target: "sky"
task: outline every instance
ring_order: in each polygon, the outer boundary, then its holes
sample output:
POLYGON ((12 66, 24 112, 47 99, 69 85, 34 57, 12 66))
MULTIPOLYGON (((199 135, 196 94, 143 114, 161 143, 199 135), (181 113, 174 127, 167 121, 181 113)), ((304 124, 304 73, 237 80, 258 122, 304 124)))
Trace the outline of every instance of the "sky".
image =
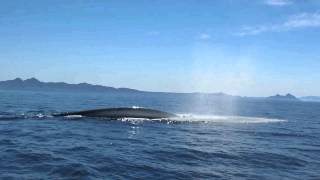
POLYGON ((72 1, 58 0, 12 0, 1 2, 0 11, 0 81, 20 77, 24 79, 34 77, 42 81, 77 83, 85 82, 109 86, 134 88, 140 90, 174 92, 222 92, 234 95, 249 96, 267 96, 279 93, 282 94, 291 93, 298 96, 320 95, 320 0, 314 0, 151 0, 76 0, 72 1))

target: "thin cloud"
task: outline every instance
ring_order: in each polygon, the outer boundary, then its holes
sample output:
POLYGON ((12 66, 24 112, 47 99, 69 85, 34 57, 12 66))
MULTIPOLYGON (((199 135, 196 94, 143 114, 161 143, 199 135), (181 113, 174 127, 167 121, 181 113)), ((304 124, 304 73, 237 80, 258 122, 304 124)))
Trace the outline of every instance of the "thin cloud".
POLYGON ((235 33, 235 35, 239 36, 254 35, 260 34, 266 32, 272 32, 289 31, 295 29, 301 28, 320 27, 320 13, 302 13, 297 15, 291 16, 284 22, 279 24, 268 25, 250 26, 246 26, 241 29, 240 32, 235 33))
POLYGON ((320 13, 311 13, 313 14, 307 13, 303 13, 298 15, 292 16, 290 17, 288 21, 283 24, 284 27, 291 28, 308 27, 319 27, 320 25, 320 13))
POLYGON ((293 2, 289 0, 265 0, 265 4, 272 6, 286 6, 292 4, 293 2))
POLYGON ((207 40, 211 38, 211 35, 206 33, 203 33, 199 35, 199 39, 203 40, 207 40))

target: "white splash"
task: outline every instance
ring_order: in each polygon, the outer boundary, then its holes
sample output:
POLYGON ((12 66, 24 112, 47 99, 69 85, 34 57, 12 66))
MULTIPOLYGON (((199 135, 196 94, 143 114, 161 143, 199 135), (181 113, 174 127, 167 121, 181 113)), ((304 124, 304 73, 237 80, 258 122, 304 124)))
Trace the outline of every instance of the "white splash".
POLYGON ((39 113, 35 115, 37 118, 44 118, 46 116, 41 113, 39 113))
POLYGON ((66 116, 65 117, 65 118, 72 119, 82 118, 84 116, 80 115, 68 115, 66 116))
POLYGON ((244 123, 248 124, 253 123, 270 123, 287 122, 287 120, 281 119, 270 118, 258 117, 235 116, 231 116, 213 115, 207 115, 187 114, 178 114, 178 117, 172 118, 155 119, 135 118, 122 118, 119 120, 123 121, 127 121, 137 123, 144 121, 163 121, 168 123, 175 122, 186 122, 211 123, 244 123))
POLYGON ((132 109, 139 109, 143 107, 136 106, 132 106, 132 109))
POLYGON ((212 122, 219 123, 269 123, 282 122, 286 122, 287 120, 271 118, 257 117, 237 116, 232 116, 212 115, 207 115, 187 114, 178 114, 178 117, 176 118, 172 118, 171 120, 177 121, 200 122, 204 122, 208 123, 212 122))

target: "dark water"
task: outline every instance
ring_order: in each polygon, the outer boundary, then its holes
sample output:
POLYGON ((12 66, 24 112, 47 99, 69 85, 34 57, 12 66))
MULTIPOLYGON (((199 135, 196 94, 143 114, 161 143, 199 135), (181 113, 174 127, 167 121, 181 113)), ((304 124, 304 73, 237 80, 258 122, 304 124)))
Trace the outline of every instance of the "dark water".
POLYGON ((294 102, 276 102, 257 100, 243 100, 222 99, 204 96, 193 97, 184 95, 151 94, 147 95, 109 94, 86 94, 0 91, 0 179, 320 179, 320 103, 294 102), (72 119, 63 117, 59 118, 54 118, 49 115, 54 112, 101 107, 116 107, 118 106, 139 106, 153 108, 181 114, 189 114, 187 118, 176 121, 120 120, 113 120, 89 118, 72 119))

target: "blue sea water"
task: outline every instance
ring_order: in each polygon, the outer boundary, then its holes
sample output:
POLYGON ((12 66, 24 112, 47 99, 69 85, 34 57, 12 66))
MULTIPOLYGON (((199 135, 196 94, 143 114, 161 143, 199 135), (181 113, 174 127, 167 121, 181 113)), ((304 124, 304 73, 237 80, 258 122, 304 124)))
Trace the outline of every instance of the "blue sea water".
POLYGON ((212 97, 204 95, 158 94, 117 94, 9 91, 0 91, 0 179, 320 179, 320 103, 279 101, 267 101, 259 99, 233 99, 212 97), (181 119, 171 120, 122 119, 117 120, 90 118, 84 118, 53 117, 49 115, 56 112, 118 106, 123 107, 138 106, 162 110, 180 114, 181 119))

